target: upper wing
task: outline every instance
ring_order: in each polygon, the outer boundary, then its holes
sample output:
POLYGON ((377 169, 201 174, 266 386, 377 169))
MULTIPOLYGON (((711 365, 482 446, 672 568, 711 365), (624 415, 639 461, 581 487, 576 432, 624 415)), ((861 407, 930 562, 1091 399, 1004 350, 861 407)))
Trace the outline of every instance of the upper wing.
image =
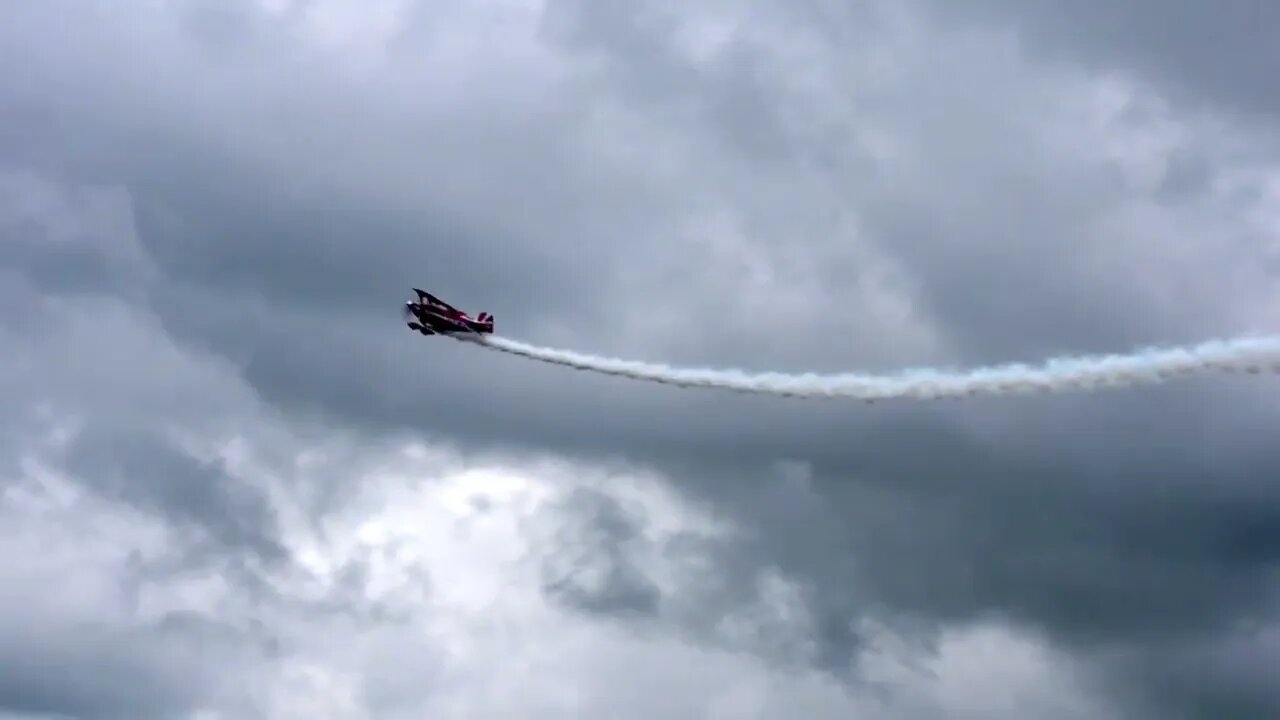
POLYGON ((419 299, 425 299, 433 304, 437 305, 454 312, 461 312, 456 308, 445 302, 432 294, 417 288, 413 288, 414 292, 418 295, 419 299))

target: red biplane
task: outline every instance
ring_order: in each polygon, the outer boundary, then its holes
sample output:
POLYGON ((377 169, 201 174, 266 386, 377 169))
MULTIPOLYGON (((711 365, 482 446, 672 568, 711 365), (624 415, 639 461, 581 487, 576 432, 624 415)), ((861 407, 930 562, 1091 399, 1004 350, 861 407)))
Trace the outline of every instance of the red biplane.
POLYGON ((407 327, 424 335, 485 334, 492 334, 494 329, 494 317, 486 312, 482 312, 474 319, 435 296, 418 288, 412 288, 416 298, 406 302, 404 310, 409 319, 407 327))

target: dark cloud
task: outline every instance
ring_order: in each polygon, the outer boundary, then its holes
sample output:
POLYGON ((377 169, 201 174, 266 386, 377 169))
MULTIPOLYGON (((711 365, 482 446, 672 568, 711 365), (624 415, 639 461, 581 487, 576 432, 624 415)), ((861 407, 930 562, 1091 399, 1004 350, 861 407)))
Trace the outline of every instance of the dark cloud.
POLYGON ((642 521, 628 513, 615 498, 594 491, 578 490, 563 498, 546 521, 554 524, 550 546, 544 550, 541 572, 544 591, 557 601, 586 612, 608 615, 652 615, 657 609, 659 594, 656 586, 634 562, 630 548, 637 542, 642 521))
POLYGON ((60 717, 109 718, 137 717, 138 712, 172 712, 186 707, 180 687, 157 688, 154 683, 141 683, 155 668, 137 667, 137 661, 150 662, 146 646, 134 652, 133 662, 122 661, 119 651, 126 644, 117 640, 112 651, 90 650, 90 646, 103 644, 102 640, 78 639, 66 655, 52 657, 34 647, 8 646, 39 658, 42 667, 11 659, 4 663, 6 670, 4 681, 0 686, 0 697, 9 711, 60 717))
POLYGON ((1027 3, 986 0, 966 5, 962 12, 947 2, 935 4, 948 20, 1011 24, 1025 35, 1024 43, 1030 52, 1097 68, 1116 68, 1146 75, 1179 96, 1270 118, 1279 111, 1276 74, 1280 67, 1280 54, 1271 39, 1280 26, 1280 13, 1273 4, 1258 2, 1216 4, 1183 0, 1168 2, 1149 0, 1119 4, 1097 0, 1027 3))
POLYGON ((276 538, 275 519, 265 494, 258 488, 243 485, 227 471, 220 460, 203 461, 190 455, 163 438, 117 426, 95 426, 85 434, 73 440, 67 452, 66 467, 107 498, 127 502, 198 530, 198 540, 210 540, 231 553, 250 553, 268 564, 287 560, 287 553, 276 538))
MULTIPOLYGON (((1273 210, 1253 172, 1275 159, 1262 147, 1246 167, 1218 133, 1240 109, 1270 112, 1266 9, 1035 4, 748 3, 733 11, 568 0, 550 4, 543 18, 451 54, 427 41, 447 23, 420 13, 384 45, 387 66, 348 65, 343 51, 305 42, 300 15, 274 15, 254 3, 183 3, 179 10, 86 16, 73 44, 61 14, 32 5, 8 8, 1 54, 30 71, 0 73, 0 157, 17 170, 0 187, 0 288, 2 328, 23 352, 0 362, 21 408, 74 408, 91 423, 68 457, 89 488, 208 534, 229 552, 284 557, 265 496, 160 439, 167 422, 205 430, 235 425, 243 393, 213 378, 240 371, 258 397, 297 416, 315 412, 370 433, 402 429, 478 447, 629 457, 667 470, 675 485, 743 530, 734 540, 643 541, 645 523, 606 494, 575 494, 551 512, 543 591, 583 613, 659 622, 713 641, 725 613, 752 613, 770 572, 796 584, 811 624, 761 627, 750 648, 780 658, 811 642, 810 663, 842 674, 865 645, 856 621, 872 618, 927 630, 994 616, 1037 630, 1085 659, 1119 646, 1112 668, 1144 690, 1120 695, 1175 716, 1224 708, 1277 710, 1280 699, 1240 664, 1252 653, 1223 639, 1241 616, 1277 623, 1272 572, 1280 557, 1280 496, 1270 482, 1274 393, 1252 380, 1201 381, 1090 396, 862 407, 681 391, 583 375, 408 335, 395 312, 409 286, 426 286, 470 309, 495 312, 500 330, 529 339, 659 361, 803 370, 1024 360, 1229 334, 1275 317, 1264 217, 1273 210), (1227 108, 1210 123, 1163 103, 1144 86, 1098 88, 1089 71, 1118 64, 1227 108), (665 592, 640 560, 645 553, 708 566, 678 592, 665 592), (200 349, 230 361, 215 368, 189 360, 200 349), (1232 51, 1207 53, 1198 40, 1213 36, 1232 51), (773 462, 794 459, 804 471, 773 473, 773 462), (1017 46, 998 31, 1008 25, 1027 33, 1017 46)), ((372 559, 349 566, 350 587, 363 588, 372 559)), ((459 26, 480 20, 452 6, 441 15, 459 26)), ((337 595, 333 606, 360 605, 354 592, 337 595)))
POLYGON ((1275 707, 1275 693, 1271 680, 1272 670, 1280 660, 1280 650, 1276 645, 1274 630, 1255 631, 1242 622, 1242 627, 1215 640, 1163 647, 1161 652, 1146 653, 1130 666, 1143 681, 1135 693, 1133 687, 1119 690, 1119 696, 1136 700, 1135 706, 1148 703, 1170 715, 1183 715, 1193 717, 1240 717, 1267 716, 1275 707))

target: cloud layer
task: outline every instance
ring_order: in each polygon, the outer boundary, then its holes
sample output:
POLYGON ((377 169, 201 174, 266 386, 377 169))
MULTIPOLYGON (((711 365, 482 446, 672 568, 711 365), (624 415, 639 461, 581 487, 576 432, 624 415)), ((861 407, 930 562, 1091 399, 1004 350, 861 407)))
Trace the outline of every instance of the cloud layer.
POLYGON ((1280 663, 1275 572, 1280 556, 1280 499, 1270 432, 1280 415, 1272 378, 1209 378, 1081 396, 992 398, 914 407, 847 406, 685 391, 577 373, 409 334, 395 312, 410 286, 426 287, 528 342, 650 362, 796 373, 976 365, 1276 332, 1280 179, 1273 113, 1275 51, 1256 39, 1270 18, 1161 4, 1158 36, 1143 16, 1090 3, 780 2, 717 3, 154 0, 130 9, 8 2, 0 15, 0 364, 0 588, 0 710, 21 717, 268 717, 575 716, 614 712, 670 716, 1089 717, 1264 717, 1280 710, 1265 668, 1280 663))

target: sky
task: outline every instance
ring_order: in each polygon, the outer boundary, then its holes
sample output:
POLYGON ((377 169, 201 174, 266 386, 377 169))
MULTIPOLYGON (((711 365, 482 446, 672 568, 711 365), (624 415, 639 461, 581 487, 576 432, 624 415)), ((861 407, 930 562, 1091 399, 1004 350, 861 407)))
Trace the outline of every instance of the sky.
POLYGON ((424 287, 472 313, 492 312, 499 334, 540 345, 656 363, 798 373, 951 368, 1280 332, 1280 47, 1280 8, 1259 2, 836 0, 471 0, 0 0, 0 542, 0 718, 690 718, 1049 719, 1276 717, 1280 709, 1280 490, 1275 376, 1209 377, 1084 394, 865 405, 681 389, 583 373, 409 332, 398 311, 412 287, 424 287))

